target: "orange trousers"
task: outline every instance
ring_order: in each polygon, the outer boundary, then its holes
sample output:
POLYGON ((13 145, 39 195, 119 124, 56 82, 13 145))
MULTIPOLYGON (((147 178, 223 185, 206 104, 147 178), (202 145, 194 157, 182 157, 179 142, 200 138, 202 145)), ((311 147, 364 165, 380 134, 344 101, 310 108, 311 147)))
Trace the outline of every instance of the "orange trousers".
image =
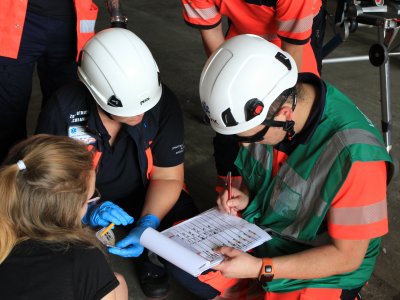
POLYGON ((342 289, 325 288, 307 288, 295 291, 283 293, 269 292, 264 291, 256 279, 238 279, 226 278, 218 271, 216 272, 211 272, 207 274, 198 276, 200 280, 210 285, 221 292, 221 295, 213 299, 216 300, 258 300, 262 299, 267 300, 340 300, 342 292, 342 289))

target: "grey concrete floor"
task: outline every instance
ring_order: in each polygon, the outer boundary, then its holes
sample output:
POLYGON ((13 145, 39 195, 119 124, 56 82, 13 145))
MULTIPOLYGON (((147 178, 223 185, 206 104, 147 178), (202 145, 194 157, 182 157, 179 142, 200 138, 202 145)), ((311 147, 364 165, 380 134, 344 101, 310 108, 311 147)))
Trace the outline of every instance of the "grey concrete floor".
MULTIPOLYGON (((215 178, 212 144, 213 130, 202 123, 202 113, 198 93, 198 82, 202 67, 206 59, 198 32, 185 24, 182 19, 180 1, 176 0, 151 1, 143 0, 128 1, 122 0, 123 9, 129 18, 129 28, 144 40, 151 50, 160 68, 163 81, 173 90, 180 100, 184 112, 186 147, 186 158, 185 162, 186 182, 197 205, 202 210, 212 207, 215 202, 214 186, 215 178)), ((368 285, 363 290, 363 299, 383 300, 400 299, 400 217, 400 195, 399 190, 400 176, 390 183, 388 191, 389 220, 390 232, 383 238, 382 252, 378 259, 374 273, 368 285)), ((381 119, 380 98, 379 69, 372 66, 368 61, 347 63, 331 64, 323 66, 322 78, 333 84, 353 99, 378 127, 381 119)), ((334 51, 329 57, 338 57, 358 55, 367 55, 370 46, 377 42, 376 28, 362 28, 351 34, 349 40, 334 51)), ((400 130, 399 126, 400 110, 400 58, 390 58, 391 74, 393 124, 393 146, 392 155, 399 160, 400 154, 400 130)), ((136 278, 131 260, 113 257, 112 262, 114 269, 126 277, 129 287, 130 299, 146 299, 141 291, 136 278)), ((38 80, 35 75, 31 104, 28 119, 29 128, 32 133, 40 106, 41 97, 38 80)), ((185 291, 171 280, 172 289, 167 299, 181 299, 190 300, 196 298, 185 291)), ((100 10, 97 25, 97 31, 108 27, 108 18, 102 0, 97 0, 100 10)), ((328 35, 331 30, 327 29, 328 35)))

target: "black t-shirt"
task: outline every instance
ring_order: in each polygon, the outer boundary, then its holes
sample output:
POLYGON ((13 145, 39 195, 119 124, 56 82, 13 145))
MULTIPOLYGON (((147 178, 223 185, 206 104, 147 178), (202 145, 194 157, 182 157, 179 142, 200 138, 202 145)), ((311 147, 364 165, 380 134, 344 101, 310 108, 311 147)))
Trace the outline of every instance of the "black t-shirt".
POLYGON ((103 254, 99 249, 76 245, 71 245, 68 247, 57 244, 51 245, 36 241, 28 240, 17 245, 6 259, 0 266, 0 281, 1 299, 14 300, 21 300, 25 299, 34 300, 56 299, 61 300, 93 300, 102 298, 117 287, 119 283, 107 262, 103 254))
POLYGON ((77 82, 63 87, 56 92, 41 113, 39 117, 36 133, 45 133, 59 135, 66 135, 85 143, 94 145, 102 154, 97 171, 96 185, 102 195, 102 199, 115 202, 131 213, 140 213, 147 187, 148 182, 146 174, 148 170, 149 162, 147 154, 151 152, 152 165, 160 167, 174 167, 184 162, 184 150, 183 137, 184 133, 182 113, 178 101, 172 92, 164 85, 160 100, 153 108, 145 113, 142 122, 134 127, 123 124, 112 148, 108 141, 110 137, 100 118, 95 101, 83 83, 77 82))
POLYGON ((98 172, 96 178, 96 185, 102 196, 103 201, 109 200, 119 205, 131 213, 135 210, 139 215, 141 208, 145 193, 145 188, 142 182, 138 160, 137 149, 136 145, 129 136, 125 130, 121 130, 116 139, 112 148, 107 143, 104 145, 102 157, 98 172), (133 206, 128 204, 132 204, 132 202, 137 202, 133 206))
POLYGON ((67 19, 71 18, 75 18, 75 14, 74 1, 72 0, 28 0, 28 11, 32 12, 39 15, 57 18, 67 19))

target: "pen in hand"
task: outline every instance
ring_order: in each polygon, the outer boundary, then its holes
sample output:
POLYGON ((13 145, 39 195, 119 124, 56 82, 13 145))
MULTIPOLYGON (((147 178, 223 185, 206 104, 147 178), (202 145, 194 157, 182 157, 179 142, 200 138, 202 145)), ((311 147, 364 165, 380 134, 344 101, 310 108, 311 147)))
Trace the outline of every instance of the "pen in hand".
MULTIPOLYGON (((226 186, 228 193, 228 202, 232 197, 232 179, 231 172, 230 170, 227 174, 226 179, 226 186)), ((228 214, 231 215, 231 209, 229 206, 229 209, 228 214)))

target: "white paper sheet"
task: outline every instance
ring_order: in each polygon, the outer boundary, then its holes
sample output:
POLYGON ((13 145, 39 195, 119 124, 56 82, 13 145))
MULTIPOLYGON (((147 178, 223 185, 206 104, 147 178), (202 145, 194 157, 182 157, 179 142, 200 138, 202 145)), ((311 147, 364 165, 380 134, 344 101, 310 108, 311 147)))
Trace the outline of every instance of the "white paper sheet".
POLYGON ((213 208, 199 215, 172 227, 160 233, 150 228, 145 230, 140 241, 143 246, 194 276, 198 276, 204 271, 220 263, 224 257, 220 254, 212 250, 221 246, 229 246, 243 251, 247 251, 271 239, 271 237, 263 230, 257 226, 246 221, 241 218, 229 215, 219 212, 217 208, 213 208))

